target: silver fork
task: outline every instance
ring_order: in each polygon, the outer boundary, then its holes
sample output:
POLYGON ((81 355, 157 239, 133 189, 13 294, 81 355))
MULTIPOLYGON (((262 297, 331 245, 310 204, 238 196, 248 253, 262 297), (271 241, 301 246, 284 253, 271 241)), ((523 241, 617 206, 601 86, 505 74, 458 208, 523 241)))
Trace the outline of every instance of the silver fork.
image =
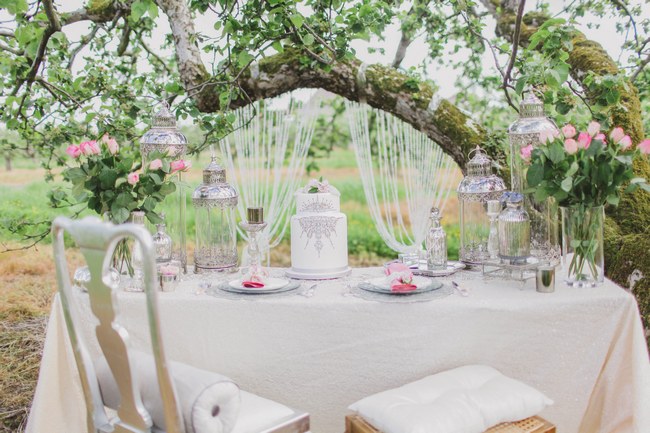
POLYGON ((457 282, 453 281, 451 281, 451 283, 454 288, 461 296, 466 297, 470 294, 468 290, 463 287, 460 286, 457 282))

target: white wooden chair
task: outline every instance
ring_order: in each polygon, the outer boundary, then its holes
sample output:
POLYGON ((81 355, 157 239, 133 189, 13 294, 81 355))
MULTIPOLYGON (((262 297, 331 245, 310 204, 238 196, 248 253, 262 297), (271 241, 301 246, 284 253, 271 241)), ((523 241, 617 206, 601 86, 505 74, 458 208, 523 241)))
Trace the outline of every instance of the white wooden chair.
MULTIPOLYGON (((115 293, 117 289, 107 277, 113 251, 120 240, 131 237, 142 247, 145 294, 142 301, 146 303, 151 342, 153 363, 164 419, 165 431, 169 433, 185 433, 187 425, 184 421, 173 379, 173 364, 167 361, 164 351, 158 311, 155 254, 151 236, 145 228, 131 224, 115 225, 90 217, 75 221, 62 217, 54 219, 52 230, 57 279, 65 321, 82 385, 87 411, 87 427, 89 432, 163 432, 160 425, 155 424, 140 395, 138 370, 134 364, 135 355, 129 345, 128 331, 116 321, 118 312, 117 297, 115 293), (119 391, 119 405, 116 416, 111 417, 107 412, 95 365, 81 329, 75 299, 79 294, 73 293, 65 254, 64 231, 68 234, 79 248, 87 263, 91 278, 86 285, 92 312, 99 322, 94 330, 104 359, 119 391)), ((295 411, 275 402, 241 391, 241 403, 237 418, 231 433, 303 433, 309 431, 309 417, 307 413, 295 411)))

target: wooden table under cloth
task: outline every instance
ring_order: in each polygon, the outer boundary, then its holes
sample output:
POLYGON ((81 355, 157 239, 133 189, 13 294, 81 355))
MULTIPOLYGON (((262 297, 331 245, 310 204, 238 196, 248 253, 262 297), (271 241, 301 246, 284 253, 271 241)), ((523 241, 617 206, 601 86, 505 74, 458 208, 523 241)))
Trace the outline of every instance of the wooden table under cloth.
MULTIPOLYGON (((314 433, 343 433, 348 405, 370 394, 398 386, 447 369, 470 364, 487 364, 546 393, 556 403, 540 414, 564 433, 650 432, 650 362, 636 301, 630 293, 608 280, 597 288, 567 288, 562 282, 559 272, 555 294, 536 293, 533 280, 525 284, 483 279, 479 273, 462 272, 441 281, 457 280, 472 290, 467 298, 455 293, 443 298, 417 303, 392 303, 372 301, 350 295, 350 288, 365 278, 382 276, 381 268, 355 269, 348 279, 302 283, 313 290, 313 296, 256 296, 237 300, 197 293, 200 280, 191 276, 173 292, 160 294, 159 299, 164 341, 169 358, 229 376, 245 390, 310 413, 314 433)), ((86 431, 84 403, 57 295, 53 302, 37 389, 27 427, 27 433, 80 433, 86 431)), ((120 291, 121 317, 137 346, 148 346, 144 295, 120 291)), ((87 311, 87 294, 78 294, 82 310, 87 311)), ((89 323, 91 315, 85 314, 82 319, 89 323)))

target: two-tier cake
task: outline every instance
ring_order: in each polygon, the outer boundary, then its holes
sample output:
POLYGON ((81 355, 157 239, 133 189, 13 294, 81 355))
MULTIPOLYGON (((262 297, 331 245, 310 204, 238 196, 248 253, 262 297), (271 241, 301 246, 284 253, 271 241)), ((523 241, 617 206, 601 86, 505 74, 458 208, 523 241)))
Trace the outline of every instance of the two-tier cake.
POLYGON ((328 279, 341 277, 347 275, 350 271, 348 264, 347 235, 347 220, 346 215, 340 212, 340 194, 336 189, 322 180, 311 180, 306 187, 299 189, 296 193, 296 215, 291 217, 291 258, 292 268, 286 273, 289 277, 305 279, 328 279))

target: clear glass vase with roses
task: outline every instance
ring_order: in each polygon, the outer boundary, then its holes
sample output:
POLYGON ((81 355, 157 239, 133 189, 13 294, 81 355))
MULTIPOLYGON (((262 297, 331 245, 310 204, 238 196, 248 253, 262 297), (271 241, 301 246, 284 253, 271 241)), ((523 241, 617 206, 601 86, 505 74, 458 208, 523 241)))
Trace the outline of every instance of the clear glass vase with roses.
POLYGON ((592 286, 602 281, 604 268, 602 247, 604 211, 604 205, 617 206, 622 193, 634 192, 638 187, 650 192, 650 186, 645 179, 635 175, 633 165, 634 158, 650 155, 650 139, 646 139, 634 146, 630 137, 618 126, 607 135, 601 131, 599 122, 591 122, 585 132, 579 132, 572 124, 565 125, 559 134, 544 133, 540 136, 541 146, 521 149, 521 155, 529 164, 526 176, 530 192, 534 193, 534 199, 541 202, 550 196, 556 199, 562 211, 563 257, 567 270, 567 283, 576 286, 592 286))
MULTIPOLYGON (((84 141, 78 145, 72 144, 67 147, 66 152, 73 162, 62 171, 63 179, 71 183, 71 189, 57 188, 50 193, 50 198, 55 206, 63 204, 84 204, 90 209, 117 224, 127 222, 134 211, 141 211, 152 224, 163 222, 161 217, 155 209, 167 196, 175 191, 176 185, 168 179, 170 175, 178 171, 187 171, 191 166, 190 162, 183 160, 172 160, 167 153, 156 152, 151 154, 147 166, 143 168, 138 148, 131 146, 120 146, 115 139, 106 134, 99 140, 84 141)), ((120 272, 126 270, 132 276, 134 272, 131 261, 131 252, 127 242, 123 241, 117 246, 114 258, 114 263, 120 272)))

